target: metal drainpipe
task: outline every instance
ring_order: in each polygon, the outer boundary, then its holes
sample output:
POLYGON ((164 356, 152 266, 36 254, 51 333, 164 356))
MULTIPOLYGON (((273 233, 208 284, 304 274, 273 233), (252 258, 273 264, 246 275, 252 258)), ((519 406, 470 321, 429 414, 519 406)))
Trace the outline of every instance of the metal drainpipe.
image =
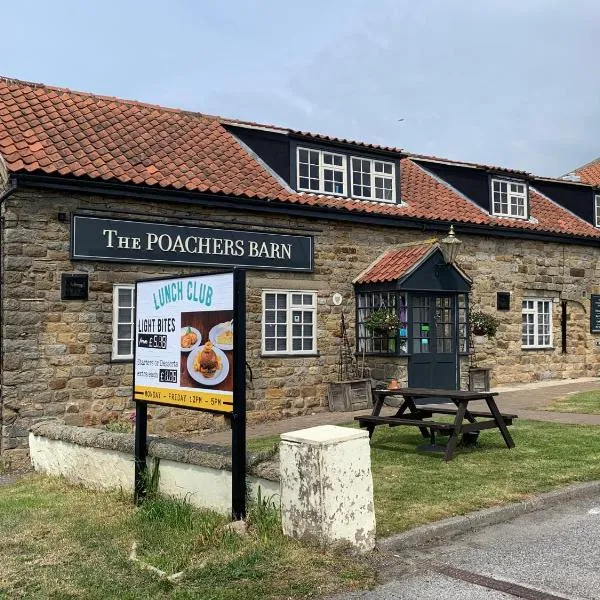
POLYGON ((4 249, 5 217, 1 214, 4 202, 17 191, 17 184, 15 179, 13 178, 5 189, 0 194, 0 456, 4 451, 4 436, 2 435, 3 425, 3 412, 4 404, 3 381, 4 371, 3 367, 4 361, 4 272, 4 249))

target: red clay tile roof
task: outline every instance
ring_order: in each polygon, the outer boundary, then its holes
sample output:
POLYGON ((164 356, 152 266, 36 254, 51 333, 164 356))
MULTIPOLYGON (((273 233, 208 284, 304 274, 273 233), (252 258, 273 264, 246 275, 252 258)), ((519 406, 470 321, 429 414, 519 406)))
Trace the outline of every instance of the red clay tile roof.
POLYGON ((164 108, 131 101, 125 101, 0 78, 0 151, 10 171, 80 176, 103 180, 116 180, 120 182, 250 197, 268 198, 282 193, 283 187, 250 157, 215 117, 164 108))
POLYGON ((600 158, 597 159, 579 168, 574 171, 576 175, 579 175, 581 182, 584 183, 596 186, 600 186, 600 158))
POLYGON ((422 244, 396 248, 388 250, 383 254, 355 279, 353 283, 361 284, 394 281, 400 278, 423 259, 435 246, 435 244, 422 244))
POLYGON ((493 217, 409 158, 401 158, 400 163, 402 204, 391 204, 289 191, 279 178, 251 156, 223 124, 234 122, 212 116, 19 81, 0 77, 0 152, 10 173, 31 173, 66 176, 241 197, 297 204, 365 215, 399 218, 428 219, 443 222, 454 222, 600 238, 600 231, 536 192, 531 191, 531 213, 536 221, 493 217))

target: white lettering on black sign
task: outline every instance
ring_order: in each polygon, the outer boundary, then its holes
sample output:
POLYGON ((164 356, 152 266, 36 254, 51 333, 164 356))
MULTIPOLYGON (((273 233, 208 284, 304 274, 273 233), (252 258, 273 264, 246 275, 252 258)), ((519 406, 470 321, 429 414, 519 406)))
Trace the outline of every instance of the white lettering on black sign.
POLYGON ((311 236, 304 236, 263 232, 205 228, 170 224, 74 215, 72 230, 72 259, 77 260, 93 260, 124 262, 159 262, 177 264, 226 266, 297 271, 313 271, 313 241, 311 236))

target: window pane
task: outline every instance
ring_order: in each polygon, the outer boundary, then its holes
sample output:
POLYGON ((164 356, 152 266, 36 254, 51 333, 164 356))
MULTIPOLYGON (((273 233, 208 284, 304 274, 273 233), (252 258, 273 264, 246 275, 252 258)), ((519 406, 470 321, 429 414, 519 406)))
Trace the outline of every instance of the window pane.
POLYGON ((287 296, 284 294, 277 294, 277 308, 280 309, 285 309, 287 306, 287 296))
POLYGON ((292 328, 292 336, 299 337, 302 335, 302 325, 298 325, 293 325, 292 328))
POLYGON ((294 338, 292 341, 292 350, 293 350, 297 351, 302 350, 302 340, 299 338, 294 338))
POLYGON ((119 308, 118 311, 118 322, 121 323, 131 323, 132 321, 132 309, 127 309, 119 308))
POLYGON ((118 307, 131 307, 132 305, 133 293, 133 289, 123 288, 118 288, 118 307))
POLYGON ((307 351, 308 350, 312 350, 313 348, 313 343, 312 339, 306 339, 306 337, 303 341, 303 350, 307 351))
POLYGON ((271 338, 272 339, 266 339, 265 342, 265 350, 268 351, 275 351, 275 339, 271 338))
POLYGON ((287 344, 285 339, 278 338, 276 342, 276 347, 277 351, 281 351, 285 352, 287 348, 287 344))
POLYGON ((302 303, 302 294, 292 294, 292 304, 295 305, 301 305, 302 303))
POLYGON ((117 342, 117 352, 119 356, 128 356, 132 354, 132 345, 131 341, 127 341, 121 340, 117 342))
POLYGON ((270 309, 276 308, 275 307, 275 294, 274 294, 268 293, 270 294, 265 294, 265 308, 270 309))
POLYGON ((132 337, 132 325, 123 325, 119 324, 117 330, 118 339, 123 339, 130 340, 132 337))
POLYGON ((265 325, 265 336, 268 337, 274 337, 275 335, 275 325, 265 325))

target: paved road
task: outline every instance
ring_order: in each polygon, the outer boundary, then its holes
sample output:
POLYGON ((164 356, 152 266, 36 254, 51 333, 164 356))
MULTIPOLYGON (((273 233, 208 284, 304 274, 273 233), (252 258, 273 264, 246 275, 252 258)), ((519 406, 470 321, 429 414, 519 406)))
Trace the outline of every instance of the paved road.
POLYGON ((339 596, 334 600, 440 600, 487 600, 523 598, 530 600, 600 600, 600 497, 592 500, 574 500, 552 509, 528 514, 507 523, 489 527, 458 538, 447 544, 409 552, 396 553, 397 564, 388 564, 388 572, 395 578, 372 591, 339 596))

